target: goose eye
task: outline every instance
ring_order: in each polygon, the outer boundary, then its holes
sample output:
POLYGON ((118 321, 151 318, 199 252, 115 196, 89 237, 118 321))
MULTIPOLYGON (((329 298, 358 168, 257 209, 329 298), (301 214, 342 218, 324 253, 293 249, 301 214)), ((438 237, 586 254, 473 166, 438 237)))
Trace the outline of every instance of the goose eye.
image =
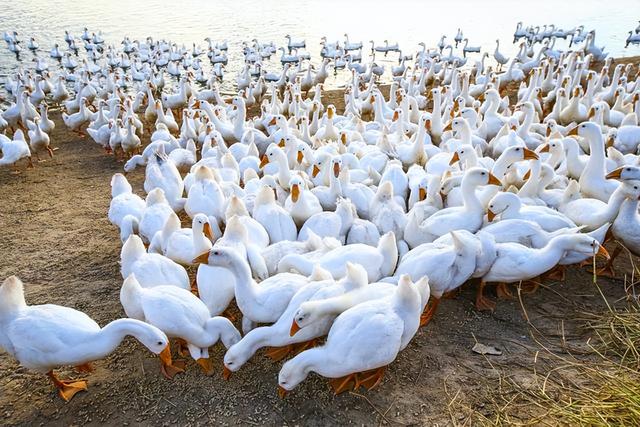
POLYGON ((159 346, 163 344, 163 342, 162 341, 158 341, 158 343, 157 343, 159 346))

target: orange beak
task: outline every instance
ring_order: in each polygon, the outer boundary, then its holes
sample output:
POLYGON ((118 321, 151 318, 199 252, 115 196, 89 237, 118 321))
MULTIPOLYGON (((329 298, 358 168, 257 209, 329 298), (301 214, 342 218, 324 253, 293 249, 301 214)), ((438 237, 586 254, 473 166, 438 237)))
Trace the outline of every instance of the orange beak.
POLYGON ((539 158, 539 156, 533 151, 527 148, 524 148, 524 157, 522 157, 526 160, 538 160, 539 158))
POLYGON ((292 200, 294 203, 298 201, 300 194, 299 184, 294 184, 291 188, 291 196, 292 200))
POLYGON ((278 396, 282 399, 284 399, 286 396, 288 392, 288 391, 281 386, 278 386, 278 396))
POLYGON ((605 246, 600 245, 598 250, 596 254, 608 260, 610 259, 610 256, 608 252, 604 247, 605 246))
POLYGON ((551 135, 552 131, 550 126, 547 126, 546 135, 546 137, 549 137, 551 135))
POLYGON ((312 177, 315 178, 320 172, 320 170, 317 165, 314 164, 312 172, 312 177))
POLYGON ((423 188, 419 188, 418 193, 418 197, 419 201, 422 201, 426 199, 427 194, 425 189, 423 188))
POLYGON ((203 370, 207 376, 208 376, 212 375, 214 371, 211 360, 210 358, 200 358, 196 361, 198 365, 200 365, 203 370))
POLYGON ((490 222, 492 222, 494 219, 496 215, 493 211, 489 209, 487 212, 488 220, 490 222))
POLYGON ((290 330, 290 336, 293 336, 301 329, 297 323, 295 319, 292 322, 292 324, 290 330))
POLYGON ((206 252, 202 254, 193 259, 193 263, 196 264, 200 263, 201 264, 208 264, 208 260, 209 252, 206 252))
POLYGON ((607 148, 615 146, 614 145, 614 139, 613 137, 609 137, 606 142, 606 146, 607 148))
POLYGON ((212 240, 214 239, 212 229, 210 223, 205 223, 203 229, 203 233, 208 239, 212 240))
POLYGON ((285 146, 285 140, 283 139, 281 139, 279 143, 278 142, 278 146, 281 148, 284 148, 285 146))
POLYGON ((523 177, 523 180, 528 180, 530 178, 531 174, 531 169, 529 169, 525 174, 523 177))
POLYGON ((595 116, 595 110, 592 108, 590 108, 588 114, 588 119, 590 119, 595 116))
POLYGON ((267 155, 266 154, 262 156, 261 162, 259 166, 261 169, 269 163, 269 160, 267 155))
POLYGON ((570 130, 568 134, 570 136, 578 136, 578 128, 577 126, 570 130))
POLYGON ((268 124, 269 126, 273 126, 276 125, 276 119, 274 116, 268 124))
POLYGON ((550 150, 550 146, 549 144, 545 144, 540 150, 540 153, 548 153, 550 150))
POLYGON ((443 130, 445 131, 449 131, 452 130, 452 121, 450 121, 445 127, 443 130))
POLYGON ((302 151, 298 151, 297 154, 297 161, 300 165, 304 159, 304 156, 302 151))
POLYGON ((162 351, 159 355, 160 360, 161 360, 164 365, 171 365, 172 363, 172 358, 171 353, 170 346, 168 343, 167 345, 162 351))
POLYGON ((347 144, 347 137, 345 133, 342 133, 340 137, 342 144, 346 146, 347 144))
POLYGON ((398 111, 394 111, 392 119, 393 122, 397 121, 399 117, 399 115, 398 111))
POLYGON ((223 372, 223 378, 228 381, 232 374, 232 371, 230 370, 225 366, 224 365, 223 372))
POLYGON ((502 184, 500 180, 494 175, 490 173, 489 172, 489 177, 488 184, 490 185, 494 185, 501 186, 502 184))
POLYGON ((340 171, 340 165, 337 163, 335 163, 333 167, 334 176, 337 178, 339 177, 340 171))
POLYGON ((458 152, 456 150, 453 155, 449 163, 450 167, 451 166, 455 164, 460 160, 458 152))
POLYGON ((621 174, 624 168, 618 168, 606 175, 606 179, 619 179, 621 178, 621 174))

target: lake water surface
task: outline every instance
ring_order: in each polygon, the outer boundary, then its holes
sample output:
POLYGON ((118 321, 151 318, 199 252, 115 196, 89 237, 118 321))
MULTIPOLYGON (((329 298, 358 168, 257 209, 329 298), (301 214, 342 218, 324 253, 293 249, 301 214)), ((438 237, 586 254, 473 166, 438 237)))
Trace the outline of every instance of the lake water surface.
MULTIPOLYGON (((501 52, 510 55, 517 49, 512 40, 516 23, 523 20, 526 25, 554 24, 564 30, 582 24, 588 29, 597 29, 596 43, 616 57, 640 55, 640 47, 623 48, 628 31, 635 28, 640 17, 640 0, 592 0, 570 1, 547 0, 523 1, 491 0, 480 1, 464 0, 400 0, 380 2, 368 0, 325 0, 321 1, 299 0, 186 0, 172 1, 150 0, 111 0, 100 2, 65 0, 22 0, 11 2, 4 0, 5 8, 0 1, 0 31, 17 30, 24 42, 20 62, 26 66, 32 65, 33 55, 26 50, 26 38, 34 36, 41 46, 39 55, 49 58, 49 51, 55 42, 66 49, 63 37, 66 28, 78 39, 84 27, 96 32, 100 30, 108 43, 118 45, 125 35, 133 39, 143 39, 147 36, 168 40, 191 47, 192 42, 206 48, 205 36, 217 41, 229 40, 229 63, 223 88, 231 90, 241 63, 241 43, 256 38, 262 41, 273 41, 279 46, 285 44, 284 35, 291 34, 294 39, 305 38, 314 63, 319 61, 320 38, 325 35, 329 41, 344 40, 343 33, 348 32, 351 41, 363 41, 366 48, 363 52, 366 62, 371 39, 381 45, 386 38, 392 43, 397 42, 406 53, 416 52, 420 40, 433 48, 441 35, 446 34, 451 42, 459 26, 473 45, 479 45, 492 53, 497 38, 501 39, 501 52)), ((0 76, 16 70, 16 59, 3 42, 0 46, 0 76)), ((396 62, 397 53, 385 58, 375 58, 389 67, 396 62)), ((276 54, 265 68, 276 71, 281 68, 276 54)), ((562 41, 557 46, 564 47, 569 43, 562 41)), ((344 78, 329 83, 340 84, 344 78)), ((471 59, 479 58, 479 54, 472 54, 471 59)))

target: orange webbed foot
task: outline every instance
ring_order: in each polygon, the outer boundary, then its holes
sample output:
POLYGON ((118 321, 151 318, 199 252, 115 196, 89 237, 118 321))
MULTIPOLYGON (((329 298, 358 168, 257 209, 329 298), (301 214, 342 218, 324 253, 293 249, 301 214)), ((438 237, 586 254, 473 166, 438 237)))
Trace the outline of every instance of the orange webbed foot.
POLYGON ((62 380, 58 379, 56 375, 51 371, 47 374, 50 379, 58 391, 60 397, 67 402, 71 400, 77 393, 83 391, 87 391, 87 382, 83 380, 62 380))
POLYGON ((281 347, 271 347, 266 351, 265 355, 274 361, 279 361, 286 357, 292 350, 293 349, 291 345, 287 346, 281 347))
POLYGON ((497 285, 496 290, 497 295, 498 299, 513 299, 513 295, 509 288, 509 284, 502 282, 497 285))
POLYGON ((329 382, 334 391, 334 394, 337 395, 342 393, 346 391, 353 390, 355 385, 357 381, 356 374, 349 374, 349 375, 342 377, 329 380, 329 382))
POLYGON ((476 309, 480 311, 494 311, 497 304, 483 294, 486 283, 484 282, 480 282, 477 292, 476 297, 476 309))
POLYGON ((420 317, 420 326, 424 326, 429 323, 436 311, 439 303, 440 299, 435 297, 431 297, 424 310, 420 317))
POLYGON ((387 367, 382 367, 374 370, 364 372, 360 373, 356 376, 356 382, 354 388, 357 391, 361 386, 368 390, 371 390, 379 385, 383 378, 387 367))

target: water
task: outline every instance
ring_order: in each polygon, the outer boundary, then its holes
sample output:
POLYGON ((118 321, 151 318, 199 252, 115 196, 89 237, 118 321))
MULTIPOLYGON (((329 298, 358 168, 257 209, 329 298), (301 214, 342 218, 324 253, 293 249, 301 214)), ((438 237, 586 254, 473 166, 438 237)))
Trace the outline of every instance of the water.
MULTIPOLYGON (((236 75, 242 64, 241 43, 256 38, 262 42, 273 41, 279 46, 285 43, 284 34, 291 34, 294 39, 307 39, 307 49, 312 55, 312 62, 319 63, 320 38, 325 35, 329 41, 344 40, 343 33, 348 32, 351 41, 364 41, 363 61, 367 61, 371 39, 381 45, 386 38, 392 43, 397 42, 406 53, 416 52, 420 40, 433 48, 441 35, 446 34, 451 43, 458 27, 462 28, 471 45, 480 45, 492 54, 497 37, 501 40, 501 52, 511 56, 517 48, 511 43, 517 21, 524 21, 525 26, 551 24, 567 30, 583 23, 587 30, 596 29, 596 44, 603 47, 614 57, 640 55, 640 47, 623 48, 628 32, 636 27, 640 12, 640 0, 583 0, 579 2, 551 0, 520 2, 505 0, 476 1, 472 0, 399 0, 384 2, 365 0, 325 0, 321 1, 299 0, 182 0, 175 2, 156 0, 112 0, 101 2, 58 0, 3 0, 0 4, 0 31, 15 30, 21 35, 24 50, 19 60, 0 41, 0 77, 13 72, 18 64, 32 66, 33 54, 26 50, 27 37, 34 36, 40 45, 39 55, 48 59, 51 67, 56 61, 48 57, 54 42, 67 49, 63 37, 66 28, 78 39, 84 26, 95 32, 101 30, 106 41, 118 46, 124 36, 142 40, 148 36, 190 46, 194 43, 206 48, 205 37, 209 36, 215 41, 229 40, 229 63, 222 89, 232 91, 236 75)), ((376 61, 385 65, 388 74, 390 66, 397 64, 397 53, 391 53, 387 58, 377 55, 376 61)), ((279 52, 264 67, 270 71, 280 71, 279 52)), ((349 74, 345 72, 327 82, 331 86, 343 84, 349 74)), ((568 43, 560 40, 556 47, 565 48, 568 43)), ((471 54, 470 59, 478 59, 480 54, 471 54)))

